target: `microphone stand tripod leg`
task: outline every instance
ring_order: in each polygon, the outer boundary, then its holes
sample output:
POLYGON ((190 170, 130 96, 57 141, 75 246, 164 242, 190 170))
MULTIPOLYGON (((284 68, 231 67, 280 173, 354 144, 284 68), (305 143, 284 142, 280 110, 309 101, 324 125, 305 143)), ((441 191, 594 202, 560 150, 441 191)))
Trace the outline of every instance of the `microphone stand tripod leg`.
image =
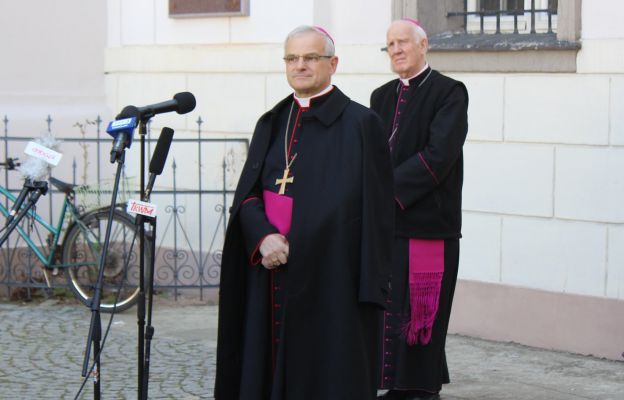
POLYGON ((138 365, 138 399, 143 399, 144 395, 143 391, 144 385, 144 347, 145 325, 145 267, 144 262, 145 258, 144 245, 145 230, 144 219, 142 215, 138 214, 136 218, 136 224, 138 225, 139 239, 139 254, 140 258, 139 263, 139 292, 137 302, 137 314, 138 336, 137 353, 138 365))
POLYGON ((111 206, 108 211, 108 219, 104 237, 104 242, 99 255, 99 262, 98 273, 93 296, 91 302, 91 310, 92 314, 83 364, 82 377, 87 376, 89 363, 89 357, 91 349, 91 344, 93 344, 93 354, 95 363, 94 374, 94 400, 100 400, 101 367, 100 363, 101 355, 101 328, 100 305, 104 275, 104 271, 106 267, 106 257, 108 252, 111 236, 112 225, 119 185, 125 159, 125 152, 123 152, 117 161, 117 167, 112 194, 111 206))
POLYGON ((152 324, 153 297, 154 289, 155 254, 156 254, 156 217, 148 218, 151 229, 151 252, 149 269, 147 277, 148 277, 148 283, 147 298, 148 302, 147 309, 147 324, 145 332, 144 370, 143 377, 143 395, 142 400, 148 400, 149 371, 150 367, 151 341, 154 334, 154 328, 152 324))
MULTIPOLYGON (((143 399, 143 373, 144 351, 145 304, 145 287, 144 283, 145 273, 145 245, 144 241, 145 229, 144 217, 140 213, 137 217, 137 222, 139 230, 139 254, 140 258, 139 263, 139 296, 137 306, 138 340, 137 348, 138 356, 138 384, 137 388, 138 394, 138 399, 143 399)), ((150 118, 143 117, 139 124, 140 150, 140 197, 143 201, 145 194, 145 145, 147 133, 147 122, 150 118)))
POLYGON ((28 200, 25 206, 21 208, 15 218, 13 218, 0 239, 0 246, 2 246, 12 232, 17 226, 24 217, 29 211, 36 203, 41 196, 46 194, 48 190, 47 181, 35 181, 32 185, 28 186, 27 190, 26 195, 28 195, 28 200))
POLYGON ((93 355, 95 364, 93 372, 94 388, 94 399, 99 400, 101 392, 100 382, 100 359, 101 361, 100 352, 101 348, 100 347, 102 330, 101 329, 101 315, 98 311, 95 315, 95 325, 94 329, 92 343, 93 341, 93 355))

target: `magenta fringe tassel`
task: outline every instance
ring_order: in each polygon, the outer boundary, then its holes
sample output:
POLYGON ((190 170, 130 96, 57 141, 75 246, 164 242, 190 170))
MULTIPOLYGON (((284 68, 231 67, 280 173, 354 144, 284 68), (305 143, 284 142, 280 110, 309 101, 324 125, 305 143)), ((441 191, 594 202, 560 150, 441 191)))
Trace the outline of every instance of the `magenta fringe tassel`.
POLYGON ((408 345, 422 344, 424 345, 429 343, 431 339, 432 330, 438 309, 443 272, 420 272, 418 273, 410 274, 409 284, 411 313, 409 322, 404 327, 403 329, 408 345))

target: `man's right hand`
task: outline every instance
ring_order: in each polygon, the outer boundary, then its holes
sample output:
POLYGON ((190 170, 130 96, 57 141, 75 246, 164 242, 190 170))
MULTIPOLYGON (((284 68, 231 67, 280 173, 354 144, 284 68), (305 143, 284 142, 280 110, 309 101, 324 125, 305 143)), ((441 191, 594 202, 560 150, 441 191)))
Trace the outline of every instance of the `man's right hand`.
POLYGON ((274 234, 271 234, 265 237, 260 246, 259 250, 262 256, 262 264, 265 268, 270 269, 276 268, 280 265, 288 263, 289 247, 289 243, 285 236, 278 233, 274 234))

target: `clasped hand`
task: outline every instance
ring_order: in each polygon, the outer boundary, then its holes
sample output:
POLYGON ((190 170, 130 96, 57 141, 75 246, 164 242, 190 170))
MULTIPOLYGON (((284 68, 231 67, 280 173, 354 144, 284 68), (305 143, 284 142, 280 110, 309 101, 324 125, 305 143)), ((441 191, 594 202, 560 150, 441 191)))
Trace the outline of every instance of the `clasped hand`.
POLYGON ((263 257, 261 262, 264 267, 271 270, 276 268, 280 265, 288 263, 289 247, 289 243, 285 236, 278 233, 274 233, 265 237, 260 246, 259 251, 263 257))

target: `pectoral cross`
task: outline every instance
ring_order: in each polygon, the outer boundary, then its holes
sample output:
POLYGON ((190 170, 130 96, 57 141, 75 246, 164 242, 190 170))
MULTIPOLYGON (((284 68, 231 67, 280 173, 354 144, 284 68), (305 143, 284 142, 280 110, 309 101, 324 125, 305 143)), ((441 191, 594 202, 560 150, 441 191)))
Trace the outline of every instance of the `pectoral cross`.
POLYGON ((280 185, 280 188, 278 194, 283 195, 285 194, 286 184, 289 183, 293 183, 294 181, 294 177, 292 176, 288 177, 290 170, 291 169, 287 168, 284 171, 283 177, 280 179, 276 179, 275 185, 280 185))

